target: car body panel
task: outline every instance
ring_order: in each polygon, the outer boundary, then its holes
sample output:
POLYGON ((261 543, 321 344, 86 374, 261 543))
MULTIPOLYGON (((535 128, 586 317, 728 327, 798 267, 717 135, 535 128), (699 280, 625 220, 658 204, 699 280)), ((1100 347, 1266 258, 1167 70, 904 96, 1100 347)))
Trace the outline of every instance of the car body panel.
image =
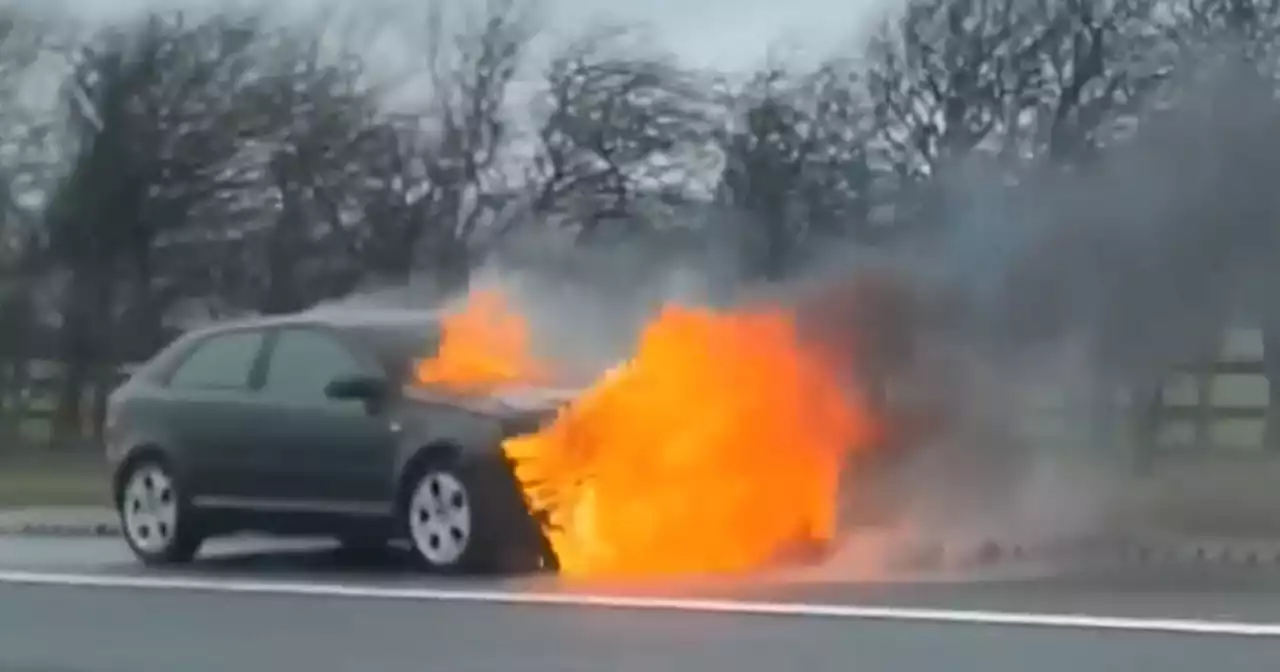
MULTIPOLYGON (((261 469, 266 463, 247 429, 254 426, 258 409, 254 405, 257 390, 260 386, 267 341, 260 330, 236 328, 213 332, 189 339, 181 350, 170 357, 166 367, 157 369, 142 392, 148 395, 153 424, 164 424, 170 443, 162 447, 174 452, 181 470, 186 473, 186 484, 191 497, 244 497, 267 486, 261 469), (184 365, 218 336, 260 335, 242 382, 233 387, 174 387, 174 377, 184 365)), ((135 406, 131 418, 143 415, 143 410, 135 406)))
POLYGON ((256 426, 260 419, 260 411, 244 394, 220 391, 202 391, 195 393, 187 393, 169 403, 164 413, 169 417, 169 435, 174 442, 171 448, 181 451, 178 457, 188 475, 187 486, 192 497, 253 497, 269 488, 268 475, 269 459, 246 430, 256 426))
MULTIPOLYGON (((425 451, 446 447, 462 459, 484 464, 500 477, 489 480, 505 491, 485 494, 523 502, 500 446, 505 436, 530 431, 549 419, 576 391, 521 386, 487 394, 469 395, 409 384, 410 369, 370 349, 368 335, 430 319, 416 312, 402 322, 331 321, 307 315, 267 318, 211 327, 182 337, 143 366, 110 396, 106 451, 116 474, 137 451, 157 451, 171 462, 209 529, 215 533, 245 530, 310 534, 347 529, 394 531, 397 506, 408 471, 425 451), (291 399, 260 395, 278 333, 294 329, 319 330, 340 340, 365 362, 381 371, 394 393, 379 406, 357 401, 291 399), (165 383, 204 339, 238 330, 260 330, 267 335, 246 390, 173 390, 165 383)), ((416 348, 413 330, 407 330, 407 348, 416 348)))
POLYGON ((345 352, 360 372, 381 373, 377 359, 326 325, 290 325, 269 327, 261 396, 253 405, 254 447, 259 456, 252 467, 263 482, 249 503, 274 508, 332 510, 356 515, 386 513, 394 500, 394 491, 386 475, 393 469, 397 437, 391 423, 381 413, 370 413, 363 402, 272 393, 271 376, 282 343, 300 335, 345 352))

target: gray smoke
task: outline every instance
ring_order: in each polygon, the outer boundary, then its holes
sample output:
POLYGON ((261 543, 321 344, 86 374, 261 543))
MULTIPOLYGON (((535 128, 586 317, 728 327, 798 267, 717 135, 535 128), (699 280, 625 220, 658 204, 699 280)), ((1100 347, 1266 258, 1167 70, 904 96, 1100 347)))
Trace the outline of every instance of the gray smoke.
POLYGON ((1123 398, 1143 399, 1172 367, 1215 353, 1221 329, 1233 320, 1262 321, 1276 313, 1266 291, 1278 279, 1280 192, 1273 184, 1280 170, 1280 107, 1259 93, 1261 82, 1219 71, 1216 76, 1181 84, 1172 106, 1145 113, 1136 135, 1116 142, 1077 170, 1044 169, 1009 185, 1002 173, 973 162, 954 166, 937 177, 942 216, 880 261, 877 271, 910 289, 912 356, 897 370, 895 395, 926 407, 937 429, 916 439, 864 497, 893 500, 890 509, 937 534, 1017 536, 1037 542, 1104 531, 1135 455, 1123 398))
POLYGON ((736 285, 736 269, 715 245, 711 245, 692 227, 677 227, 669 231, 650 231, 589 245, 575 244, 567 237, 538 232, 526 238, 510 241, 477 271, 470 288, 499 287, 529 323, 536 354, 577 380, 588 380, 630 356, 645 324, 669 303, 700 306, 724 304, 736 285))

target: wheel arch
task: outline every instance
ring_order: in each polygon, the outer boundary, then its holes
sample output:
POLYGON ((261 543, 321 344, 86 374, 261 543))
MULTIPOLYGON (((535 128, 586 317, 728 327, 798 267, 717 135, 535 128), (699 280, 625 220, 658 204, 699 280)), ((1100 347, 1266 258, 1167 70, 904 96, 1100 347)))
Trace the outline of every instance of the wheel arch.
POLYGON ((111 486, 111 494, 113 503, 119 505, 126 477, 135 466, 144 461, 152 460, 157 461, 166 467, 172 469, 173 461, 168 451, 157 442, 148 441, 139 444, 129 451, 127 455, 120 463, 112 475, 111 486))
POLYGON ((440 439, 429 442, 415 450, 402 469, 396 483, 395 500, 397 513, 403 510, 411 493, 413 485, 426 469, 432 464, 459 459, 465 452, 460 443, 454 440, 446 439, 440 439))

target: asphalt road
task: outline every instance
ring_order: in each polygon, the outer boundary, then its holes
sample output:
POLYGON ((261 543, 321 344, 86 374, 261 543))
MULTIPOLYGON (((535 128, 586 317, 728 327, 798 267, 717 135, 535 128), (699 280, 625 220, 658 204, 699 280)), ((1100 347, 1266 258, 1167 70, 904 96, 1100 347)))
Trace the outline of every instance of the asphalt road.
POLYGON ((1280 665, 1280 638, 1143 631, 1147 619, 1190 619, 1219 624, 1231 621, 1280 624, 1280 576, 1102 569, 1043 576, 988 576, 974 583, 934 578, 871 586, 782 576, 741 582, 655 583, 644 585, 568 585, 545 576, 496 582, 429 579, 412 573, 397 557, 351 560, 318 546, 223 544, 190 570, 157 572, 138 569, 116 541, 0 538, 0 672, 344 671, 421 670, 570 672, 687 670, 701 672, 803 670, 1041 672, 1133 669, 1169 672, 1274 672, 1280 665), (837 605, 885 608, 891 621, 849 614, 779 616, 666 609, 615 609, 569 604, 508 604, 478 599, 560 596, 566 603, 584 595, 696 598, 704 604, 837 605), (1077 614, 1133 618, 1124 629, 1075 628, 1073 624, 999 625, 964 622, 965 614, 978 610, 1006 614, 1077 614), (892 615, 926 607, 958 617, 951 622, 910 621, 892 615), (32 576, 48 578, 44 585, 14 582, 32 576), (77 578, 92 585, 65 585, 77 578))

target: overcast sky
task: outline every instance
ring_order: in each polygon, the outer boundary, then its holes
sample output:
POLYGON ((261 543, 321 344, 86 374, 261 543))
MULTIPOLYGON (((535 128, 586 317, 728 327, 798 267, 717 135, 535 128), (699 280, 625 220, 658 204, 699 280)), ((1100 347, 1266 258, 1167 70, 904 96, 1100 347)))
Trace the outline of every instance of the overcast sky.
MULTIPOLYGON (((654 37, 691 64, 734 70, 749 68, 759 62, 774 44, 793 56, 820 55, 860 32, 877 19, 884 6, 894 0, 632 0, 546 0, 550 8, 547 22, 552 29, 572 31, 601 18, 644 23, 651 27, 654 37)), ((116 18, 147 6, 210 6, 210 0, 61 0, 83 18, 116 18)), ((264 3, 309 8, 330 0, 259 0, 264 3)), ((394 4, 398 0, 347 0, 363 8, 375 3, 394 4)), ((15 0, 25 2, 39 2, 43 0, 15 0)))

